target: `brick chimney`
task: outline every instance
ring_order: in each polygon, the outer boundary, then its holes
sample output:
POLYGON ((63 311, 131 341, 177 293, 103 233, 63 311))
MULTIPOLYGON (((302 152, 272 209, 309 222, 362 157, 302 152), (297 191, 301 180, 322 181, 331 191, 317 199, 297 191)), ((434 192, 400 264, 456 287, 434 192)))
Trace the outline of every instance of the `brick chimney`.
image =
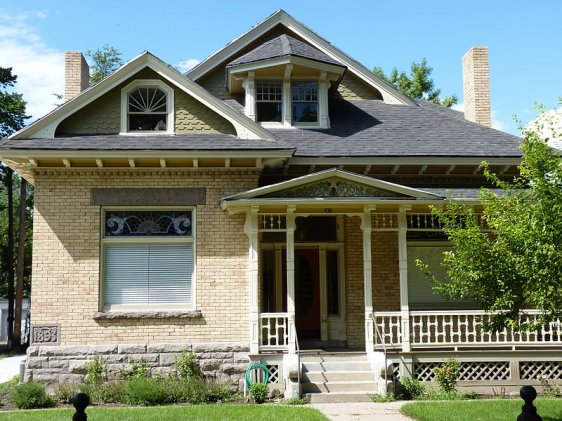
POLYGON ((466 119, 491 128, 491 114, 490 95, 489 70, 488 47, 473 47, 462 57, 463 75, 464 105, 464 114, 466 119))
POLYGON ((81 52, 69 51, 65 53, 65 89, 64 98, 66 101, 73 98, 89 87, 89 67, 84 57, 81 52))

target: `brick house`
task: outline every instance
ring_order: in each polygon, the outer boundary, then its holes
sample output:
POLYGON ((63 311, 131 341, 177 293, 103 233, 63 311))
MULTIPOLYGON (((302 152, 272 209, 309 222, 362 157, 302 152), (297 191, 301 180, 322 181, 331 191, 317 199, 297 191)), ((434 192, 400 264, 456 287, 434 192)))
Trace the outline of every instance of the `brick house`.
POLYGON ((250 360, 268 365, 272 383, 289 396, 302 392, 318 392, 314 398, 363 399, 367 392, 384 391, 393 376, 411 376, 427 382, 433 379, 432 369, 446 357, 455 356, 462 362, 461 385, 474 387, 501 386, 510 389, 522 382, 535 383, 537 374, 559 378, 561 357, 553 350, 561 344, 557 325, 524 336, 510 332, 492 335, 481 331, 485 314, 467 302, 450 302, 432 293, 431 286, 413 264, 419 257, 436 267, 447 243, 428 206, 445 203, 449 191, 478 207, 476 195, 484 181, 479 165, 485 159, 504 178, 515 176, 521 155, 516 137, 491 129, 487 48, 475 47, 464 56, 465 114, 406 97, 362 65, 283 11, 278 11, 183 75, 146 51, 94 86, 88 87, 88 67, 81 53, 66 53, 66 103, 0 144, 0 158, 35 186, 32 304, 32 341, 26 366, 26 378, 45 382, 78 381, 84 373, 84 363, 100 353, 114 374, 131 358, 144 358, 156 373, 167 374, 182 349, 196 351, 205 374, 238 385, 250 360))

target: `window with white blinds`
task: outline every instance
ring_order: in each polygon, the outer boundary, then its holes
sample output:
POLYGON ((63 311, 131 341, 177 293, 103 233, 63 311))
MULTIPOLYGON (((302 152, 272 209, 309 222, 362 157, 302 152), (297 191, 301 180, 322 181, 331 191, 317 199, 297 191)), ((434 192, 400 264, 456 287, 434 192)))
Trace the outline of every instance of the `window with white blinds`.
POLYGON ((193 248, 192 211, 147 211, 120 210, 116 211, 105 211, 105 225, 103 241, 103 306, 108 309, 159 307, 192 307, 194 301, 193 292, 194 252, 193 248))

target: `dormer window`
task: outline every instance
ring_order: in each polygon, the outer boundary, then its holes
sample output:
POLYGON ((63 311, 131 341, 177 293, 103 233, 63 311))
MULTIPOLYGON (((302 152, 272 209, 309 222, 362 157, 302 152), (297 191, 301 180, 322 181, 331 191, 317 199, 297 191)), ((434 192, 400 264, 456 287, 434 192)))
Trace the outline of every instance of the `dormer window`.
POLYGON ((129 134, 173 134, 174 130, 173 89, 160 80, 139 80, 133 82, 122 89, 121 102, 121 132, 129 134))
POLYGON ((293 123, 318 123, 318 82, 314 81, 293 81, 291 86, 292 98, 292 119, 293 123))
POLYGON ((266 42, 227 64, 227 89, 232 94, 245 94, 245 115, 267 128, 329 128, 328 91, 331 87, 336 88, 346 69, 345 65, 309 44, 285 34, 283 34, 266 42))
POLYGON ((282 95, 283 85, 281 80, 258 80, 256 83, 256 121, 261 122, 282 122, 282 95))

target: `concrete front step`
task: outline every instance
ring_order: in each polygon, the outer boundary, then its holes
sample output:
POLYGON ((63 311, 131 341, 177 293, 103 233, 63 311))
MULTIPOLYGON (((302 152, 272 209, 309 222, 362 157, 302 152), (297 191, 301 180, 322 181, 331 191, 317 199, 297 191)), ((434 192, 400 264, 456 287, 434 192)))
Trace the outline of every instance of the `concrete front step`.
POLYGON ((374 378, 372 371, 326 371, 324 372, 303 372, 301 377, 302 381, 315 382, 348 381, 372 381, 374 378))
POLYGON ((301 385, 302 392, 308 397, 311 403, 371 402, 370 395, 377 393, 377 385, 374 381, 374 377, 370 369, 366 353, 350 352, 343 353, 331 353, 308 354, 301 355, 302 370, 301 385))
POLYGON ((369 393, 353 392, 342 392, 340 393, 311 393, 305 394, 310 402, 311 403, 336 403, 359 402, 370 402, 372 401, 369 393))
POLYGON ((356 361, 367 361, 367 357, 365 353, 334 353, 332 354, 301 354, 301 361, 306 362, 319 362, 356 361))
POLYGON ((301 359, 303 372, 315 372, 346 371, 367 371, 370 369, 368 361, 338 361, 316 362, 302 361, 301 359))
POLYGON ((328 393, 351 392, 375 393, 377 390, 377 384, 373 381, 332 381, 330 382, 305 382, 301 383, 301 386, 303 393, 328 393))

